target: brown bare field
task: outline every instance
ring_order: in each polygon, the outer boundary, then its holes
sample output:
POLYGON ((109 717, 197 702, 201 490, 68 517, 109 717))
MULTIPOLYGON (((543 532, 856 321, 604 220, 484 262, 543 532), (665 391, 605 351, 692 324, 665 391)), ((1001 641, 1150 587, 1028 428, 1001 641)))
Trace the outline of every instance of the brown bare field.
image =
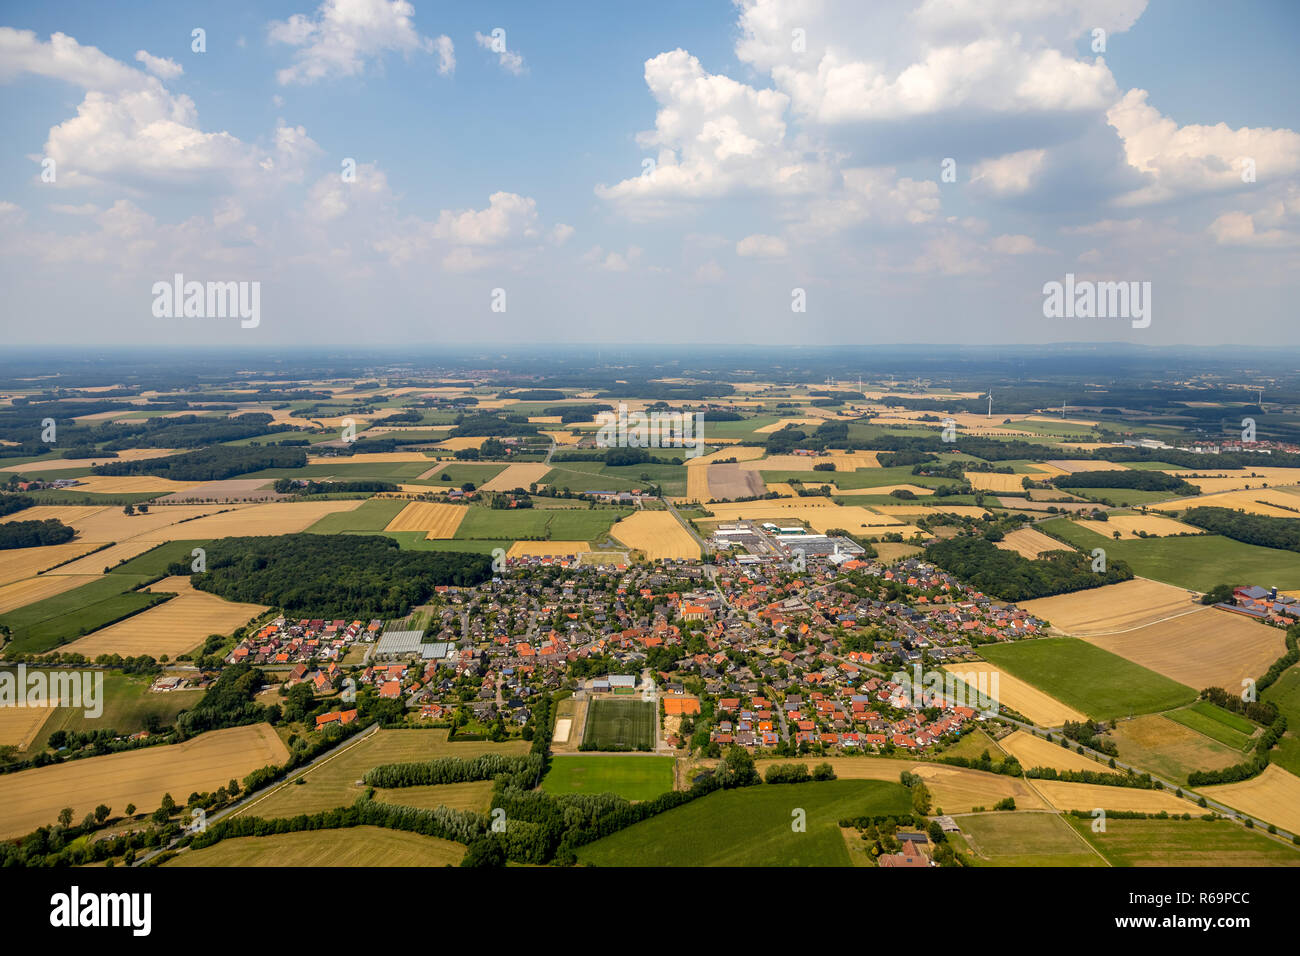
POLYGON ((1075 524, 1106 537, 1113 537, 1114 531, 1119 531, 1121 540, 1137 538, 1139 530, 1148 536, 1169 536, 1181 534, 1205 534, 1204 530, 1163 515, 1141 514, 1110 514, 1107 521, 1101 521, 1086 519, 1075 519, 1075 524))
POLYGON ((241 506, 179 525, 175 524, 140 537, 157 542, 192 539, 211 539, 224 537, 277 535, 302 532, 327 514, 353 510, 361 504, 361 499, 300 502, 277 502, 241 506))
POLYGON ((1126 811, 1150 813, 1165 811, 1172 813, 1199 812, 1197 806, 1190 801, 1176 797, 1169 791, 1145 790, 1134 788, 1044 780, 1034 780, 1033 785, 1055 808, 1063 811, 1076 810, 1091 811, 1098 808, 1113 811, 1126 811))
POLYGON ((230 602, 209 593, 192 589, 188 577, 170 577, 150 585, 146 590, 152 593, 177 592, 177 596, 161 604, 71 642, 61 649, 68 652, 81 653, 92 659, 101 654, 120 654, 125 657, 146 654, 157 658, 165 654, 173 658, 199 646, 208 635, 216 633, 228 634, 266 610, 264 606, 230 602))
POLYGON ((1054 469, 1071 474, 1089 471, 1103 471, 1128 470, 1127 466, 1118 463, 1101 460, 1054 459, 1045 461, 1044 464, 1054 469))
POLYGON ((14 838, 30 832, 39 826, 54 824, 62 807, 70 807, 77 821, 101 802, 120 814, 129 802, 144 810, 157 808, 166 792, 182 803, 191 792, 215 791, 233 778, 241 779, 256 768, 285 762, 288 751, 268 723, 211 731, 176 745, 160 745, 116 754, 87 758, 0 776, 0 805, 6 808, 0 823, 0 838, 14 838))
POLYGON ((76 540, 62 544, 0 551, 0 586, 30 578, 54 566, 92 551, 106 541, 96 542, 76 540))
POLYGON ((1211 687, 1240 688, 1242 680, 1264 673, 1275 660, 1285 652, 1284 631, 1231 612, 1205 607, 1200 612, 1153 624, 1124 633, 1084 638, 1093 644, 1196 689, 1211 687))
POLYGON ((1238 783, 1200 788, 1199 792, 1209 798, 1273 824, 1294 834, 1300 832, 1300 779, 1275 764, 1271 764, 1258 776, 1238 783))
POLYGON ((426 539, 447 539, 452 538, 469 509, 464 506, 440 503, 412 502, 390 521, 384 531, 426 531, 426 539))
POLYGON ((999 669, 989 662, 977 661, 954 664, 942 669, 960 676, 970 674, 990 674, 988 686, 991 693, 993 687, 991 675, 997 674, 997 698, 999 702, 1022 714, 1035 724, 1046 727, 1061 726, 1066 720, 1080 722, 1086 720, 1085 715, 1031 685, 999 669))
MULTIPOLYGON (((897 781, 902 771, 914 772, 924 780, 932 795, 934 805, 947 813, 968 812, 976 806, 990 806, 1007 797, 1014 797, 1018 809, 1046 809, 1045 805, 1023 780, 971 769, 913 760, 860 756, 807 760, 810 770, 814 764, 829 762, 840 779, 865 779, 897 781)), ((755 760, 756 767, 761 774, 769 764, 793 762, 786 758, 755 760)))
POLYGON ((697 560, 700 556, 699 546, 671 513, 664 511, 639 511, 613 524, 610 535, 631 549, 643 551, 649 560, 685 558, 697 560))
POLYGON ((87 574, 75 575, 48 574, 29 578, 0 587, 0 614, 2 614, 77 587, 96 579, 99 575, 87 574))
POLYGON ((761 495, 765 493, 765 487, 759 472, 745 469, 738 463, 716 464, 688 470, 688 487, 695 472, 704 471, 707 476, 706 480, 709 497, 720 500, 761 495))
POLYGON ((165 492, 170 493, 181 492, 202 484, 198 482, 178 481, 156 476, 144 475, 110 476, 91 475, 78 478, 78 483, 73 490, 99 494, 128 494, 165 492))
POLYGON ((1258 490, 1284 485, 1294 485, 1300 482, 1300 468, 1270 467, 1250 467, 1235 471, 1221 471, 1210 468, 1192 471, 1172 470, 1165 473, 1180 477, 1193 474, 1206 474, 1216 476, 1207 478, 1189 477, 1185 479, 1188 483, 1199 487, 1204 496, 1221 492, 1247 489, 1258 490))
POLYGON ((54 709, 49 707, 25 707, 5 706, 0 708, 0 746, 14 746, 24 751, 36 736, 54 709))
POLYGON ((101 575, 105 568, 111 568, 123 561, 127 560, 155 547, 153 541, 133 540, 98 551, 49 571, 43 577, 101 575))
POLYGON ((1002 541, 996 542, 996 546, 1001 549, 1014 551, 1027 558, 1033 559, 1043 552, 1057 550, 1072 550, 1069 546, 1033 528, 1022 528, 1006 534, 1002 541))
MULTIPOLYGON (((1219 507, 1245 511, 1246 513, 1270 517, 1300 518, 1293 509, 1300 508, 1300 496, 1277 488, 1257 488, 1249 490, 1224 491, 1188 499, 1181 499, 1154 504, 1151 508, 1162 511, 1180 511, 1193 507, 1219 507)), ((1202 485, 1202 480, 1194 480, 1192 484, 1202 485)))
POLYGON ((1017 730, 1010 735, 998 741, 999 745, 1018 760, 1025 769, 1044 767, 1065 771, 1107 772, 1107 766, 1043 738, 1022 730, 1017 730))
POLYGON ((541 481, 544 476, 551 470, 551 466, 544 463, 521 463, 509 465, 494 477, 480 486, 481 491, 508 491, 518 488, 528 489, 530 484, 541 481))
POLYGON ((1050 622, 1056 630, 1079 637, 1100 636, 1130 630, 1184 613, 1207 609, 1196 603, 1186 590, 1146 579, 1135 578, 1130 580, 1093 589, 1022 602, 1019 606, 1036 617, 1050 622))
POLYGON ((463 783, 406 787, 386 790, 378 788, 373 799, 387 803, 431 809, 441 806, 484 813, 490 809, 494 784, 489 780, 463 783))
POLYGON ((507 552, 507 558, 515 558, 535 556, 542 557, 561 557, 569 555, 577 556, 591 551, 590 543, 586 541, 515 541, 507 552))
POLYGON ((4 467, 0 467, 0 472, 16 472, 24 474, 45 471, 56 471, 89 468, 96 464, 103 464, 113 461, 132 461, 165 457, 176 453, 177 449, 129 449, 118 452, 114 458, 70 459, 51 459, 4 467))
POLYGON ((1005 474, 1001 473, 968 471, 963 473, 966 479, 974 489, 996 492, 1016 493, 1024 491, 1022 481, 1026 476, 1022 474, 1005 474))

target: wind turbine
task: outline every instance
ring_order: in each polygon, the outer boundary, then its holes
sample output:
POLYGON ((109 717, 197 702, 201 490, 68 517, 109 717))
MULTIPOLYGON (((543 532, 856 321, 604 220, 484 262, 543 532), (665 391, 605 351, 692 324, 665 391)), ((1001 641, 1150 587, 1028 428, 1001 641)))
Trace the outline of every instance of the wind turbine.
POLYGON ((991 387, 988 391, 988 409, 987 418, 991 419, 991 408, 992 398, 991 387))

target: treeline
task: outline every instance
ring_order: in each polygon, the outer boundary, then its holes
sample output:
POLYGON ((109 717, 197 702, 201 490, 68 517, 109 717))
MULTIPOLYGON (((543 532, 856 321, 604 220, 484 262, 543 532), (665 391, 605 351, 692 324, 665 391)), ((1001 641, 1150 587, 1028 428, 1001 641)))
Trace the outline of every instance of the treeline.
POLYGON ((1182 520, 1214 534, 1225 536, 1244 543, 1279 549, 1300 552, 1300 518, 1285 518, 1257 515, 1220 507, 1194 507, 1183 513, 1182 520))
MULTIPOLYGON (((194 586, 232 601, 279 607, 288 613, 330 617, 393 619, 406 616, 412 607, 425 602, 439 585, 474 586, 490 578, 491 556, 456 552, 401 551, 394 539, 376 535, 292 535, 224 538, 211 544, 207 552, 207 571, 191 575, 194 586)), ((189 564, 183 561, 169 567, 171 574, 189 574, 189 564)))
POLYGON ((1027 778, 1150 790, 1163 788, 1147 774, 1108 773, 1096 771, 1062 770, 1042 766, 1031 768, 1024 773, 1027 778))
POLYGON ((30 496, 19 494, 2 494, 0 498, 0 517, 36 506, 36 500, 30 496))
POLYGON ((322 481, 281 478, 274 482, 273 488, 276 493, 308 496, 325 494, 350 493, 396 492, 400 490, 398 485, 391 482, 375 480, 341 481, 322 481))
POLYGON ((115 461, 92 467, 93 474, 114 476, 137 475, 152 475, 180 481, 210 481, 221 480, 245 473, 271 468, 300 468, 306 465, 306 452, 300 448, 282 448, 255 446, 218 446, 167 457, 129 461, 115 461))
POLYGON ((1274 721, 1255 742, 1255 756, 1251 760, 1222 769, 1192 772, 1188 777, 1188 786, 1196 787, 1239 782, 1260 775, 1268 766, 1271 760, 1268 753, 1275 745, 1285 732, 1287 725, 1286 715, 1279 715, 1274 721))
POLYGON ((268 721, 274 723, 280 719, 279 705, 264 706, 255 702, 254 697, 265 681, 261 671, 246 663, 239 663, 226 668, 194 707, 179 713, 176 724, 181 740, 207 731, 268 721))
POLYGON ((799 783, 814 781, 825 781, 838 779, 830 762, 823 762, 816 765, 811 771, 807 765, 802 763, 782 764, 769 765, 764 774, 764 782, 768 784, 799 783))
POLYGON ((272 424, 274 418, 268 413, 248 413, 228 418, 188 415, 171 418, 154 417, 137 423, 117 425, 128 432, 105 443, 104 450, 117 451, 135 447, 172 448, 196 448, 273 433, 291 430, 293 426, 272 424))
POLYGON ((1050 482, 1059 488, 1109 488, 1151 491, 1170 491, 1185 495, 1198 494, 1200 489, 1172 475, 1157 471, 1131 470, 1105 470, 1101 471, 1084 471, 1053 477, 1050 482))
POLYGON ((563 424, 579 422, 586 422, 601 412, 613 411, 613 406, 606 403, 589 403, 564 405, 546 408, 543 413, 546 417, 559 416, 563 424))
POLYGON ((960 578, 968 584, 988 594, 1006 601, 1016 602, 1093 588, 1132 579, 1134 574, 1128 564, 1118 560, 1109 562, 1104 572, 1093 572, 1088 556, 1073 551, 1054 551, 1036 559, 1028 559, 1013 551, 1000 549, 982 537, 959 536, 934 542, 926 547, 926 559, 960 578))
POLYGON ((473 758, 446 757, 424 762, 410 762, 386 764, 372 768, 362 778, 367 785, 379 788, 392 788, 460 783, 494 779, 500 773, 522 773, 538 779, 543 771, 544 757, 536 752, 521 756, 487 753, 473 758))
POLYGON ((0 550, 35 547, 65 543, 75 536, 75 530, 55 518, 45 520, 13 521, 0 524, 0 550))

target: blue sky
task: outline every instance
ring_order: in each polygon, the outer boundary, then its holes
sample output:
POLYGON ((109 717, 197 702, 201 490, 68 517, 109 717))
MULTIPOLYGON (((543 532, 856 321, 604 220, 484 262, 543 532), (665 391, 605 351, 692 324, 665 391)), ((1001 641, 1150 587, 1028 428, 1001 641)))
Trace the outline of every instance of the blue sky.
POLYGON ((477 342, 816 343, 1130 341, 1146 344, 1300 343, 1292 312, 1300 264, 1300 104, 1294 95, 1300 6, 1284 2, 1211 3, 1206 0, 879 0, 665 0, 655 3, 307 0, 271 3, 6 4, 0 11, 0 163, 6 339, 31 344, 132 342, 251 345, 477 342), (1069 273, 1096 281, 1151 282, 1152 323, 1139 329, 1122 319, 1044 319, 1042 286, 1069 273), (256 329, 222 318, 161 319, 151 312, 153 283, 181 272, 190 280, 260 282, 262 308, 256 329), (791 312, 793 289, 806 290, 807 311, 791 312), (191 51, 193 28, 206 30, 206 52, 191 51), (494 289, 507 292, 505 312, 490 309, 494 289), (953 159, 956 182, 941 181, 943 159, 953 159), (339 175, 346 158, 358 164, 355 182, 339 175), (1094 28, 1106 30, 1105 52, 1093 52, 1094 28), (504 30, 505 53, 490 48, 493 29, 504 30), (1255 161, 1256 181, 1242 182, 1239 166, 1255 161), (42 181, 44 159, 55 160, 56 181, 42 181))

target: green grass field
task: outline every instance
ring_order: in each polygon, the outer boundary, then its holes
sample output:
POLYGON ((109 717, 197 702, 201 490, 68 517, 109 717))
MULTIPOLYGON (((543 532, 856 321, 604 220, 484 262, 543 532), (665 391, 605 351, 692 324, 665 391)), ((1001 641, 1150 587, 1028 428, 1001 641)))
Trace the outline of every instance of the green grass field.
POLYGON ((1042 522, 1037 528, 1061 538, 1087 552, 1096 547, 1104 547, 1109 561, 1120 560, 1127 562, 1138 575, 1185 588, 1207 591, 1222 583, 1239 583, 1263 580, 1282 589, 1300 588, 1300 553, 1249 545, 1216 535, 1117 540, 1097 534, 1063 518, 1042 522))
POLYGON ((596 698, 591 701, 588 708, 583 740, 583 745, 599 750, 606 749, 629 748, 644 750, 652 749, 655 743, 657 715, 654 704, 635 698, 618 699, 614 698, 596 698))
POLYGON ((114 574, 158 576, 167 574, 170 565, 177 562, 183 562, 190 565, 194 559, 192 553, 194 548, 207 546, 210 542, 206 540, 179 540, 161 544, 109 570, 114 574))
POLYGON ((245 837, 228 839, 201 850, 184 852, 162 865, 172 867, 424 867, 458 865, 465 852, 465 847, 453 842, 418 834, 375 827, 363 826, 353 828, 280 834, 263 837, 245 837))
POLYGON ((45 748, 49 735, 58 730, 84 732, 111 729, 121 734, 135 733, 148 728, 151 717, 160 726, 170 725, 181 710, 193 706, 204 694, 199 690, 186 690, 152 694, 149 689, 152 678, 107 671, 104 675, 103 698, 103 713, 97 718, 86 717, 84 707, 62 707, 54 709, 29 749, 33 752, 45 748))
MULTIPOLYGON (((650 483, 661 486, 666 495, 684 495, 686 491, 686 465, 648 463, 624 466, 609 466, 601 462, 571 461, 558 461, 541 481, 558 489, 568 488, 575 493, 600 490, 625 491, 646 487, 650 483), (646 481, 643 475, 651 480, 646 481)), ((670 450, 654 450, 666 456, 671 452, 679 452, 685 461, 684 449, 670 450)))
POLYGON ((1195 700, 1196 691, 1139 665, 1076 638, 1040 638, 981 646, 980 652, 984 657, 1010 673, 1093 718, 1106 719, 1168 710, 1195 700))
POLYGON ((479 464, 459 461, 439 462, 431 460, 426 468, 436 468, 429 478, 414 481, 418 484, 426 484, 436 487, 460 487, 467 482, 472 483, 477 487, 490 480, 504 470, 505 466, 497 464, 479 464))
POLYGON ((977 866, 1008 867, 1081 867, 1104 866, 1106 862, 1056 813, 991 812, 980 814, 964 815, 957 819, 964 838, 971 851, 971 860, 977 866))
POLYGON ((373 532, 382 531, 409 503, 401 499, 388 498, 384 499, 373 498, 362 502, 356 509, 327 515, 308 528, 306 533, 319 534, 329 534, 349 532, 373 532))
POLYGON ((1264 700, 1274 703, 1287 718, 1289 729, 1270 755, 1272 760, 1288 771, 1300 776, 1300 665, 1295 665, 1285 671, 1275 683, 1265 690, 1262 696, 1264 700))
POLYGON ((555 793, 614 793, 630 800, 648 800, 673 789, 673 768, 674 758, 666 756, 631 756, 613 755, 599 756, 565 755, 551 758, 549 769, 542 782, 542 789, 555 793))
POLYGON ((1165 715, 1169 718, 1239 752, 1244 750, 1250 740, 1248 736, 1226 725, 1211 715, 1202 712, 1195 706, 1174 710, 1165 715))
POLYGON ((522 538, 540 538, 559 541, 573 540, 597 542, 607 538, 611 525, 632 513, 631 509, 538 509, 506 510, 475 506, 470 508, 456 531, 455 539, 495 539, 514 540, 522 538))
POLYGON ((132 591, 149 579, 142 575, 112 574, 65 592, 1 615, 0 622, 10 629, 12 639, 5 648, 12 653, 42 653, 144 609, 167 600, 169 596, 132 591))
POLYGON ((900 784, 885 781, 837 780, 784 785, 770 784, 716 792, 642 822, 578 850, 579 862, 602 866, 849 866, 851 860, 837 824, 840 819, 869 815, 910 813, 910 795, 900 784), (803 810, 806 832, 793 831, 794 811, 803 810))
POLYGON ((1153 491, 1123 488, 1083 488, 1060 486, 1060 490, 1073 495, 1095 501, 1107 500, 1121 507, 1131 507, 1145 504, 1148 505, 1162 502, 1178 497, 1178 493, 1167 491, 1153 491))
POLYGON ((1136 819, 1107 819, 1105 833, 1092 833, 1092 821, 1066 816, 1066 821, 1114 866, 1204 866, 1208 867, 1300 865, 1300 850, 1255 831, 1251 831, 1229 821, 1136 819))

